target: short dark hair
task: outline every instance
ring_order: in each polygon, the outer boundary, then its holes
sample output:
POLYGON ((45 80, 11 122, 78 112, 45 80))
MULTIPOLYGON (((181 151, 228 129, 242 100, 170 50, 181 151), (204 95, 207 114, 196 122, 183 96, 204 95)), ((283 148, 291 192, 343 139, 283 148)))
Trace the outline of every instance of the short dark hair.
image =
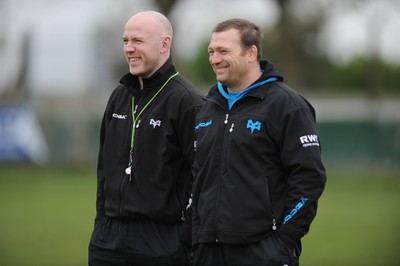
POLYGON ((222 32, 231 29, 235 29, 239 31, 240 36, 242 44, 244 49, 247 49, 254 45, 257 47, 258 53, 258 60, 260 60, 262 51, 262 44, 263 36, 262 32, 259 27, 255 24, 245 19, 234 18, 232 19, 226 20, 216 25, 213 32, 222 32))

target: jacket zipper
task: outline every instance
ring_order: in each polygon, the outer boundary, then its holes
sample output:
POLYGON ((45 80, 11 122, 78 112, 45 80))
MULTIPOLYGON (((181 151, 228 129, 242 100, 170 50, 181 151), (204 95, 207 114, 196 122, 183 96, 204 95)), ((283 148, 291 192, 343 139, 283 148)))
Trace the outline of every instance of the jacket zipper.
MULTIPOLYGON (((129 173, 127 172, 123 179, 121 183, 120 190, 120 202, 119 215, 121 216, 123 212, 124 200, 124 194, 123 192, 125 184, 128 175, 128 181, 130 182, 132 181, 133 169, 133 153, 134 151, 131 146, 129 157, 129 162, 127 170, 128 170, 129 167, 129 173)), ((135 121, 134 117, 136 112, 137 112, 138 104, 134 105, 134 97, 132 97, 132 110, 131 131, 131 138, 134 138, 134 132, 135 128, 138 128, 140 123, 140 119, 139 119, 136 124, 135 121)))
POLYGON ((234 124, 234 123, 233 121, 229 130, 229 133, 233 132, 234 124))
MULTIPOLYGON (((216 237, 215 242, 219 242, 218 235, 217 236, 218 230, 218 214, 219 216, 218 208, 220 197, 220 192, 222 183, 222 179, 219 179, 218 183, 217 198, 215 205, 216 214, 214 219, 215 221, 215 231, 216 237)), ((225 134, 225 130, 224 129, 223 142, 223 149, 222 153, 223 159, 226 159, 226 155, 227 143, 228 135, 225 134)), ((272 205, 271 207, 272 225, 271 227, 273 231, 276 231, 277 229, 276 221, 274 213, 272 209, 272 205)), ((229 113, 226 113, 225 116, 224 124, 227 125, 229 121, 229 113)), ((229 128, 228 133, 232 133, 235 125, 233 121, 229 128)), ((219 102, 212 99, 209 99, 219 105, 221 108, 226 109, 219 102)), ((222 168, 221 166, 221 177, 226 167, 226 163, 225 162, 222 168)), ((270 203, 271 205, 271 202, 269 198, 270 203)), ((269 195, 269 190, 268 193, 269 195)))
POLYGON ((215 219, 216 237, 215 242, 219 242, 218 235, 217 237, 218 231, 219 208, 220 197, 222 195, 220 194, 222 183, 222 177, 224 174, 226 167, 226 162, 227 156, 226 156, 228 145, 229 139, 229 135, 233 130, 234 126, 234 122, 231 123, 229 127, 228 123, 229 125, 229 113, 226 113, 224 122, 223 122, 225 126, 224 129, 223 142, 223 146, 221 155, 221 159, 224 163, 221 167, 220 171, 221 173, 221 177, 218 181, 217 199, 215 204, 215 208, 216 212, 215 219))

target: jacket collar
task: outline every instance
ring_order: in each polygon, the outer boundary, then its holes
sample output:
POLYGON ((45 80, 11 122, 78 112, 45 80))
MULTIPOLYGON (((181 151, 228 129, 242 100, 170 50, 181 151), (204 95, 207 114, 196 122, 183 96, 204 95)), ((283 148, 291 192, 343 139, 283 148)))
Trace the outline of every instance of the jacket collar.
MULTIPOLYGON (((263 73, 260 77, 260 78, 253 82, 252 86, 253 85, 255 84, 271 78, 273 77, 277 78, 277 81, 282 81, 284 80, 284 76, 277 70, 273 63, 268 60, 261 60, 260 63, 260 67, 263 72, 263 73)), ((264 98, 267 91, 264 86, 261 86, 250 91, 246 96, 251 96, 259 98, 264 98)), ((206 99, 217 97, 217 95, 222 97, 222 96, 219 91, 217 84, 210 89, 209 93, 206 97, 206 99)), ((224 89, 227 90, 227 89, 224 85, 224 89)))
MULTIPOLYGON (((176 73, 177 71, 175 67, 174 63, 171 56, 162 67, 158 70, 149 78, 143 79, 143 92, 149 92, 154 90, 158 90, 168 79, 172 75, 176 73)), ((140 89, 139 76, 128 73, 121 78, 120 83, 126 85, 129 91, 134 95, 140 93, 140 89)))

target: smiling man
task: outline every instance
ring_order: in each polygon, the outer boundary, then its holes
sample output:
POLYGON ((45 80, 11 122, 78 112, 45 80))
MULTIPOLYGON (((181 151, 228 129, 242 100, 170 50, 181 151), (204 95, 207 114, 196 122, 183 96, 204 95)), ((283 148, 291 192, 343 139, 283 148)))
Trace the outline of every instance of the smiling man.
POLYGON ((208 49, 210 62, 218 81, 206 97, 207 101, 196 118, 196 158, 194 166, 195 178, 192 206, 193 214, 194 266, 245 266, 267 266, 297 265, 301 250, 301 239, 308 231, 317 209, 317 202, 324 189, 326 179, 325 170, 322 162, 319 140, 316 130, 315 111, 309 102, 283 82, 283 77, 268 60, 261 60, 262 33, 257 25, 242 19, 232 19, 220 23, 214 29, 208 49))
POLYGON ((97 170, 97 192, 95 224, 89 246, 89 265, 160 265, 183 266, 189 265, 189 256, 191 229, 191 217, 187 210, 193 178, 191 168, 194 157, 193 145, 195 116, 203 104, 203 96, 184 78, 177 71, 170 55, 173 34, 170 22, 164 15, 151 10, 134 15, 126 24, 123 34, 124 51, 130 72, 121 78, 120 83, 110 96, 103 118, 100 134, 100 146, 97 170))
POLYGON ((129 66, 130 74, 144 78, 148 78, 166 62, 170 56, 170 49, 172 42, 172 28, 169 23, 167 18, 163 16, 157 16, 156 13, 147 13, 143 12, 133 16, 127 23, 124 30, 123 37, 125 57, 129 66), (149 25, 146 27, 143 25, 149 25))

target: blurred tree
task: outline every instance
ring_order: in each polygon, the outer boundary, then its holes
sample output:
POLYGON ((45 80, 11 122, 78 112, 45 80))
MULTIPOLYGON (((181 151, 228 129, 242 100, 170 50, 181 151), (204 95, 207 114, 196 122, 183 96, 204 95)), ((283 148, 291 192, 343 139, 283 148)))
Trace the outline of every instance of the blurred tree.
MULTIPOLYGON (((371 30, 371 50, 375 51, 369 56, 355 58, 346 65, 334 65, 318 46, 318 39, 321 29, 329 14, 334 7, 339 10, 356 9, 372 0, 339 1, 329 0, 326 4, 321 4, 316 0, 313 11, 306 17, 299 16, 295 0, 275 0, 281 9, 281 16, 276 26, 270 30, 264 30, 263 57, 271 60, 284 75, 288 84, 299 91, 318 92, 359 92, 374 98, 385 92, 400 93, 400 83, 399 66, 395 66, 383 61, 378 52, 380 47, 377 40, 379 32, 379 24, 374 24, 375 18, 371 18, 371 24, 376 25, 371 30)), ((215 83, 215 77, 208 61, 207 47, 209 40, 205 40, 195 57, 189 62, 179 62, 181 72, 196 84, 199 89, 206 91, 215 83)), ((178 1, 164 0, 154 0, 162 12, 168 15, 173 6, 178 1)))
POLYGON ((196 55, 190 62, 186 62, 191 66, 189 67, 183 67, 181 71, 185 76, 191 80, 196 84, 198 88, 204 92, 208 92, 211 86, 215 84, 215 75, 209 62, 209 58, 208 49, 209 42, 207 39, 201 46, 196 55))
POLYGON ((313 16, 301 21, 295 13, 297 11, 293 5, 295 2, 292 0, 276 0, 280 8, 281 12, 280 18, 274 28, 266 32, 265 30, 263 47, 265 52, 264 56, 274 62, 278 68, 286 77, 286 82, 298 90, 313 90, 317 88, 311 85, 319 76, 315 74, 320 70, 321 64, 328 63, 321 58, 317 43, 317 38, 321 27, 325 18, 325 13, 317 11, 313 16))
POLYGON ((301 46, 301 34, 302 30, 299 24, 295 22, 290 14, 289 7, 291 0, 276 0, 280 7, 281 15, 276 27, 271 33, 272 37, 272 41, 267 38, 265 40, 272 42, 272 45, 279 47, 274 54, 279 56, 278 61, 272 59, 278 66, 278 67, 285 75, 290 84, 296 87, 303 87, 304 83, 300 69, 300 59, 302 51, 301 46))
POLYGON ((161 13, 165 15, 166 16, 168 16, 172 8, 178 0, 154 0, 155 4, 159 7, 161 13))
POLYGON ((400 65, 396 66, 375 57, 373 58, 359 57, 354 59, 345 65, 339 65, 331 64, 326 58, 324 63, 320 64, 321 68, 318 72, 318 79, 315 79, 313 84, 323 90, 344 93, 350 93, 359 92, 364 94, 369 97, 379 97, 385 94, 400 94, 400 65), (371 84, 370 74, 379 77, 379 82, 378 87, 374 88, 378 91, 371 91, 371 86, 376 84, 371 84), (379 73, 371 73, 371 65, 379 64, 379 73))
MULTIPOLYGON (((268 33, 268 37, 264 38, 264 45, 268 54, 268 58, 272 59, 287 78, 287 82, 297 89, 318 90, 329 88, 331 90, 337 82, 330 85, 326 82, 335 80, 328 77, 332 71, 349 81, 349 84, 357 85, 355 89, 362 91, 369 97, 374 98, 384 94, 386 89, 392 90, 393 86, 389 85, 387 79, 391 71, 396 69, 396 66, 391 66, 384 62, 380 54, 381 48, 382 30, 385 25, 385 6, 398 7, 399 3, 394 0, 383 0, 378 3, 374 0, 333 1, 329 0, 322 4, 316 0, 313 6, 313 10, 307 18, 299 17, 295 8, 300 8, 297 0, 276 0, 281 10, 281 16, 275 28, 268 33), (362 58, 355 58, 345 66, 334 66, 317 47, 317 38, 326 19, 332 11, 339 12, 349 10, 360 10, 367 5, 374 5, 374 13, 369 14, 368 20, 363 26, 368 29, 368 48, 370 53, 362 58), (339 69, 351 71, 346 74, 339 69), (349 66, 356 67, 353 71, 349 66)), ((346 89, 350 86, 343 84, 346 89)))

